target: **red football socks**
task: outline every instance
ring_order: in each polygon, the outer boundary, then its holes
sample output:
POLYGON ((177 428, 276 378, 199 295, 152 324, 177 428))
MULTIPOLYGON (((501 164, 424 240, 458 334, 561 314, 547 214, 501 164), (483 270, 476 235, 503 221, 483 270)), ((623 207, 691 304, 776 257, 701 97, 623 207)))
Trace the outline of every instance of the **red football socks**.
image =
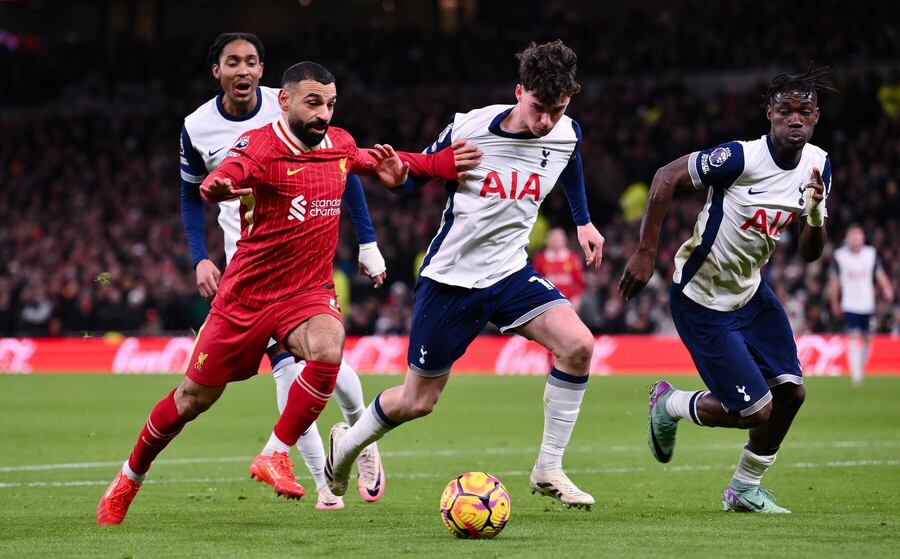
POLYGON ((275 434, 285 445, 294 446, 300 437, 321 414, 333 392, 340 365, 315 361, 306 361, 306 367, 296 378, 289 391, 286 405, 274 429, 275 434))
POLYGON ((129 468, 135 473, 141 475, 146 473, 149 469, 151 464, 156 457, 181 430, 186 423, 178 414, 174 398, 174 388, 168 395, 156 404, 141 431, 133 451, 129 458, 129 468))

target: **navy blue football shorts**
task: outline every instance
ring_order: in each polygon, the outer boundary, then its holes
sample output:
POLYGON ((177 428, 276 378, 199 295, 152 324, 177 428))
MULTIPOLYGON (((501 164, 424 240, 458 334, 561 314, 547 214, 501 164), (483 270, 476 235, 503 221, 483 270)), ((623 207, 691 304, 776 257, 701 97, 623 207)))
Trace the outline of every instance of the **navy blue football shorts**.
POLYGON ((846 330, 852 332, 859 332, 863 334, 869 334, 871 331, 871 314, 862 314, 847 312, 843 312, 843 322, 846 330))
POLYGON ((454 362, 462 356, 468 347, 490 321, 504 333, 515 329, 554 307, 571 304, 555 286, 541 276, 531 264, 488 287, 479 289, 447 285, 422 276, 415 287, 415 300, 408 352, 408 362, 411 370, 423 376, 436 377, 449 372, 454 362))
POLYGON ((710 309, 695 302, 684 295, 678 285, 672 284, 670 291, 670 307, 675 325, 681 339, 689 351, 702 379, 712 394, 721 401, 727 411, 745 417, 753 414, 773 399, 769 388, 785 383, 802 384, 802 374, 796 345, 789 322, 782 306, 768 285, 763 280, 757 291, 748 303, 738 310, 726 312, 710 309))

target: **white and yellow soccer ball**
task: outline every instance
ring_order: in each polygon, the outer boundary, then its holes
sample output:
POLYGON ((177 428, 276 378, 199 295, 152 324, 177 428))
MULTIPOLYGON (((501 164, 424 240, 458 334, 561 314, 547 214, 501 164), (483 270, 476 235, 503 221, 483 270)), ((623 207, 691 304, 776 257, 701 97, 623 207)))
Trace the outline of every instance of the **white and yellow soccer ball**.
POLYGON ((447 484, 441 497, 440 510, 442 521, 451 533, 459 538, 486 539, 495 537, 503 530, 510 516, 510 499, 508 491, 497 478, 482 472, 467 472, 456 477, 447 484))

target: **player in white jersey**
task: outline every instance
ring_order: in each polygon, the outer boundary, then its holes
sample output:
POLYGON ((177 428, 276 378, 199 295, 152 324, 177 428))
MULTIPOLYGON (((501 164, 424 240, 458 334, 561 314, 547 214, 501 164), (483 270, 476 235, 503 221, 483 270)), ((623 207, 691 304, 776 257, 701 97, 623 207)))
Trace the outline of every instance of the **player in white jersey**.
POLYGON ((639 247, 628 263, 618 287, 627 301, 637 295, 654 273, 660 228, 675 190, 706 189, 707 202, 700 214, 693 235, 676 254, 670 305, 675 325, 709 391, 682 391, 661 380, 651 387, 647 440, 653 457, 664 463, 672 459, 678 420, 687 419, 699 425, 749 429, 749 437, 735 474, 722 496, 725 510, 770 513, 790 512, 777 505, 769 492, 759 486, 762 476, 775 459, 776 454, 806 396, 796 346, 786 314, 770 288, 760 276, 760 268, 767 263, 783 230, 800 216, 806 218, 799 235, 799 252, 808 263, 820 258, 825 242, 826 199, 831 187, 831 162, 824 150, 808 143, 819 118, 818 91, 834 90, 827 78, 830 69, 824 68, 798 75, 778 74, 764 97, 766 115, 771 124, 769 133, 758 140, 727 143, 681 157, 660 169, 653 179, 648 206, 641 227, 639 247))
POLYGON ((832 276, 829 283, 829 291, 832 313, 835 318, 842 318, 848 335, 848 358, 853 386, 861 386, 864 374, 864 368, 870 353, 872 318, 876 311, 876 299, 875 286, 876 282, 881 289, 884 299, 890 304, 894 299, 893 289, 874 247, 865 245, 865 234, 861 226, 852 223, 847 230, 844 245, 835 251, 833 257, 832 276))
POLYGON ((552 352, 554 359, 544 394, 545 424, 540 452, 529 481, 533 491, 558 499, 567 506, 591 508, 594 498, 574 485, 562 470, 562 456, 571 435, 585 391, 594 339, 567 299, 527 262, 527 244, 539 207, 559 179, 570 202, 580 241, 589 266, 599 267, 604 239, 589 221, 580 156, 581 133, 577 123, 564 114, 572 96, 581 89, 575 80, 576 54, 560 41, 530 46, 520 55, 520 82, 516 87, 517 105, 495 105, 457 115, 427 152, 434 152, 463 139, 483 152, 481 163, 455 183, 446 184, 449 197, 438 232, 432 241, 419 273, 408 354, 409 367, 404 384, 381 392, 352 429, 343 424, 333 426, 326 473, 333 491, 340 496, 346 489, 350 466, 358 452, 399 424, 430 414, 447 382, 452 365, 490 320, 504 332, 514 332, 540 343, 552 352))
MULTIPOLYGON (((202 105, 185 119, 181 138, 182 216, 196 272, 199 292, 204 298, 213 299, 221 273, 208 256, 205 244, 205 204, 199 195, 199 185, 208 173, 216 168, 242 132, 262 126, 280 117, 281 111, 277 98, 279 90, 258 85, 263 72, 264 47, 257 36, 246 33, 225 33, 218 36, 210 49, 209 58, 213 76, 220 84, 222 93, 202 105)), ((377 288, 385 279, 385 262, 377 247, 374 231, 359 178, 351 174, 348 179, 344 197, 357 231, 360 269, 371 277, 377 288)), ((315 424, 298 440, 297 447, 316 483, 318 495, 316 509, 343 509, 343 499, 330 493, 323 474, 325 458, 322 440, 315 424)), ((349 364, 342 362, 334 394, 347 422, 355 423, 364 410, 363 392, 357 374, 349 364)), ((279 411, 283 410, 291 384, 305 366, 304 362, 296 363, 289 353, 273 340, 267 352, 271 361, 279 411)), ((369 502, 379 499, 384 489, 384 477, 377 445, 373 445, 360 454, 358 489, 363 499, 369 502)), ((224 234, 226 262, 231 260, 241 233, 241 214, 253 211, 250 200, 234 200, 220 203, 218 221, 224 234)), ((277 471, 263 471, 254 463, 250 475, 261 478, 279 475, 277 471)), ((289 457, 279 457, 279 467, 292 467, 289 457)))

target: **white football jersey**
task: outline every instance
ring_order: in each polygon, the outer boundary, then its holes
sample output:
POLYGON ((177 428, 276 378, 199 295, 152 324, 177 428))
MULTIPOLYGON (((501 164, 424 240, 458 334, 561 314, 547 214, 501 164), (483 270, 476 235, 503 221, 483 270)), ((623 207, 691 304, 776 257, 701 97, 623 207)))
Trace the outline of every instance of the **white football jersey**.
POLYGON ((811 181, 813 167, 820 170, 826 191, 826 204, 831 185, 831 162, 825 151, 811 144, 805 145, 798 164, 790 167, 781 165, 776 159, 774 148, 768 135, 757 140, 729 142, 713 148, 692 153, 689 157, 688 166, 695 188, 708 188, 707 202, 699 215, 692 237, 681 246, 675 257, 674 283, 680 286, 684 294, 697 303, 714 310, 729 311, 740 308, 752 298, 760 283, 760 268, 767 263, 782 233, 790 223, 807 214, 804 199, 804 186, 811 181))
MULTIPOLYGON (((239 116, 228 114, 222 105, 221 96, 217 96, 206 102, 185 118, 181 136, 181 176, 183 180, 198 184, 219 165, 230 147, 238 140, 241 133, 258 128, 279 118, 281 114, 278 98, 279 89, 260 86, 257 90, 258 103, 255 109, 247 115, 239 116)), ((219 202, 218 222, 223 231, 226 262, 230 262, 240 236, 240 199, 219 202)))
POLYGON ((860 314, 874 314, 876 307, 874 284, 876 271, 880 269, 880 262, 874 247, 870 246, 863 246, 857 253, 845 246, 834 251, 834 272, 840 280, 841 294, 841 309, 845 312, 860 314))
POLYGON ((566 168, 577 155, 581 135, 577 123, 564 115, 550 133, 542 138, 528 134, 512 134, 502 131, 498 123, 512 111, 513 105, 492 105, 463 114, 458 113, 427 152, 433 153, 458 140, 464 140, 478 147, 483 153, 481 164, 456 183, 446 183, 449 196, 438 232, 429 246, 419 274, 444 284, 472 288, 488 287, 524 267, 527 262, 528 237, 537 217, 540 206, 566 168))

